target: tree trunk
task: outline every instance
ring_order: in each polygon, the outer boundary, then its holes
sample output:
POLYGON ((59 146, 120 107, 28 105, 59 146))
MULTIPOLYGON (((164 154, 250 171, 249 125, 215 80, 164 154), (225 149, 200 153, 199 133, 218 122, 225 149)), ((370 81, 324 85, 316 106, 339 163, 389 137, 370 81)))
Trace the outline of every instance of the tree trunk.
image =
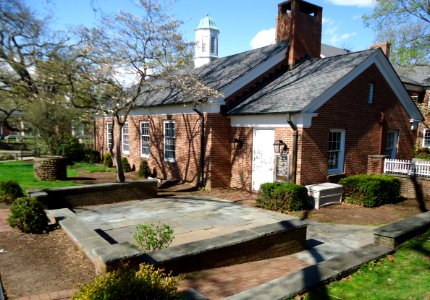
POLYGON ((118 126, 117 130, 116 149, 115 157, 117 173, 117 178, 118 182, 125 182, 125 176, 121 158, 122 136, 122 129, 124 125, 123 123, 119 123, 118 126))

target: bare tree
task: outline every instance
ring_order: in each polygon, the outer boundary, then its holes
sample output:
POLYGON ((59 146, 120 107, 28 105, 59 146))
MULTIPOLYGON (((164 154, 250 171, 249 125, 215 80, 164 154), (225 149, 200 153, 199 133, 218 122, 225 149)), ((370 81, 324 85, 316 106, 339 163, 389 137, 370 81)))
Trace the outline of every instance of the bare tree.
POLYGON ((79 31, 81 42, 76 53, 76 68, 70 73, 69 82, 72 87, 70 95, 72 103, 77 107, 88 108, 104 116, 109 116, 114 120, 116 130, 115 149, 109 149, 115 161, 118 173, 118 181, 123 182, 125 178, 121 162, 122 131, 130 111, 140 105, 144 105, 159 93, 165 92, 196 101, 203 101, 209 97, 220 96, 217 92, 203 85, 189 70, 192 60, 191 44, 185 42, 179 30, 180 22, 165 13, 165 8, 159 0, 139 0, 138 5, 140 15, 122 11, 115 15, 103 17, 101 24, 93 29, 81 27, 79 31))

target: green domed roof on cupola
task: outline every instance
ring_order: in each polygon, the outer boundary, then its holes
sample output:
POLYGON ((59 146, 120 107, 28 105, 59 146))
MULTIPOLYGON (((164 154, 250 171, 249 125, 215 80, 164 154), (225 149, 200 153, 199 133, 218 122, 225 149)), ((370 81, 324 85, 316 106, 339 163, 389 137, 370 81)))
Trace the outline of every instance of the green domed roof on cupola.
POLYGON ((212 18, 208 15, 207 15, 202 19, 201 19, 199 24, 196 30, 199 29, 210 29, 219 30, 216 25, 212 18))

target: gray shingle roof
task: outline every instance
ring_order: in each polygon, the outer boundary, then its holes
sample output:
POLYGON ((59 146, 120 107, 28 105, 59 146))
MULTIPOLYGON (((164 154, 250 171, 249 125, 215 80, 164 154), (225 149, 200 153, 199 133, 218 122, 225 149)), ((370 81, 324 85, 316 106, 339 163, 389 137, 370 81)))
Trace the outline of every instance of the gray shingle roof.
MULTIPOLYGON (((210 64, 191 70, 205 85, 219 91, 224 87, 252 70, 259 65, 273 56, 285 50, 288 44, 284 42, 252 50, 229 56, 213 60, 210 64)), ((180 104, 192 102, 193 99, 181 97, 178 92, 169 88, 153 94, 140 99, 139 106, 155 106, 173 104, 180 104)))
POLYGON ((352 70, 377 50, 372 49, 364 51, 351 53, 343 55, 330 57, 322 59, 317 59, 309 60, 298 66, 294 70, 286 72, 269 84, 255 93, 239 104, 228 111, 227 114, 235 115, 242 114, 257 114, 278 113, 299 112, 352 70))
POLYGON ((324 44, 321 44, 321 55, 324 57, 329 57, 333 56, 346 54, 351 52, 351 51, 324 44))
POLYGON ((417 85, 430 87, 430 65, 427 66, 419 66, 396 68, 396 70, 403 83, 407 83, 417 85))

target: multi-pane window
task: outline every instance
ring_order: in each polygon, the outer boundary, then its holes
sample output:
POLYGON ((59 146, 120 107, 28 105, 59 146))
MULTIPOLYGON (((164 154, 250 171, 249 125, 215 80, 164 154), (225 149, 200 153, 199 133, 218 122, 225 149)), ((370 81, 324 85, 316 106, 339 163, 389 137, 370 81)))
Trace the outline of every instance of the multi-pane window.
POLYGON ((430 148, 430 129, 424 129, 423 136, 423 147, 425 147, 430 148))
POLYGON ((129 130, 128 123, 125 123, 122 129, 122 149, 123 153, 129 153, 129 141, 130 143, 129 136, 129 130))
POLYGON ((386 144, 385 155, 389 156, 390 159, 395 159, 396 157, 397 149, 398 131, 396 130, 388 130, 387 133, 387 140, 386 144))
POLYGON ((106 125, 106 131, 107 145, 107 149, 111 149, 113 146, 113 123, 111 122, 107 122, 106 125))
POLYGON ((141 155, 144 156, 149 156, 150 152, 150 131, 149 122, 141 122, 140 125, 140 133, 141 151, 141 155))
POLYGON ((174 162, 175 160, 175 141, 176 137, 175 122, 173 121, 165 121, 164 124, 164 156, 166 161, 174 162))
POLYGON ((332 129, 329 134, 328 155, 328 171, 330 174, 339 173, 343 172, 344 154, 345 135, 345 131, 341 129, 332 129))

